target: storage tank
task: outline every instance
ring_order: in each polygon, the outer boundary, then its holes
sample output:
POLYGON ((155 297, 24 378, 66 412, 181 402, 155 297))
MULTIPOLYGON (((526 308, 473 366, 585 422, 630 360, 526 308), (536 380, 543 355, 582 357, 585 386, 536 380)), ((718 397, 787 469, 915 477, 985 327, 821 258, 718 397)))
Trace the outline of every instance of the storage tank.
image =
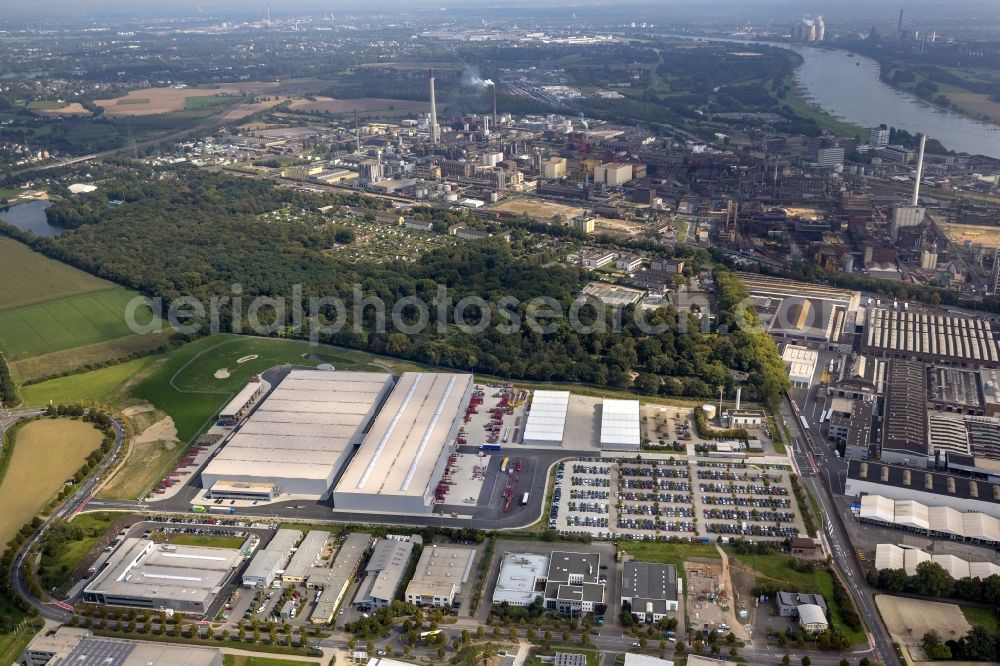
POLYGON ((703 412, 708 420, 712 420, 715 419, 717 411, 716 406, 711 404, 704 404, 702 407, 703 412))

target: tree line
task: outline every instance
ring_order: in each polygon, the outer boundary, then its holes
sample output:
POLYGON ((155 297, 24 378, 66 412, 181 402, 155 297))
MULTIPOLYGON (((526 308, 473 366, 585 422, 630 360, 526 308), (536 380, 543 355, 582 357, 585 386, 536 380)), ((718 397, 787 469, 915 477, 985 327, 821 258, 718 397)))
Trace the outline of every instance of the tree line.
MULTIPOLYGON (((421 314, 413 308, 402 309, 403 327, 388 321, 380 331, 377 307, 354 308, 356 284, 366 297, 378 296, 390 310, 405 297, 431 305, 441 284, 455 303, 467 296, 481 297, 487 305, 466 311, 466 322, 474 324, 487 314, 495 324, 511 315, 526 323, 529 301, 542 296, 553 299, 566 314, 591 276, 584 269, 557 261, 528 234, 509 244, 500 240, 469 242, 433 250, 411 261, 391 260, 374 263, 354 261, 330 250, 347 238, 338 238, 336 225, 262 215, 283 208, 308 212, 325 205, 384 206, 381 201, 361 196, 309 195, 256 180, 182 168, 161 181, 140 172, 121 176, 102 185, 101 197, 73 197, 55 206, 49 218, 74 229, 55 238, 35 238, 4 226, 3 232, 18 237, 49 256, 150 295, 171 299, 189 295, 205 303, 221 298, 220 323, 225 331, 245 322, 226 299, 238 283, 245 300, 258 296, 292 298, 292 285, 301 285, 303 302, 314 296, 332 296, 347 306, 338 332, 319 332, 319 341, 439 366, 508 378, 570 382, 637 390, 645 394, 711 397, 721 385, 731 394, 735 385, 732 370, 749 374, 749 392, 762 401, 775 404, 787 384, 784 366, 767 333, 739 327, 737 316, 749 297, 741 282, 725 270, 715 271, 719 289, 719 313, 714 323, 706 316, 666 307, 649 313, 631 306, 617 312, 591 303, 580 308, 581 322, 592 329, 580 332, 563 317, 539 318, 540 324, 552 326, 541 332, 523 324, 511 334, 492 326, 474 336, 459 330, 452 311, 429 307, 427 327, 417 333, 407 332, 421 314), (104 198, 123 202, 115 207, 103 205, 104 198), (517 305, 504 305, 512 297, 517 305)), ((441 224, 452 221, 448 215, 421 208, 417 213, 441 224)), ((281 334, 308 337, 308 324, 281 334)))

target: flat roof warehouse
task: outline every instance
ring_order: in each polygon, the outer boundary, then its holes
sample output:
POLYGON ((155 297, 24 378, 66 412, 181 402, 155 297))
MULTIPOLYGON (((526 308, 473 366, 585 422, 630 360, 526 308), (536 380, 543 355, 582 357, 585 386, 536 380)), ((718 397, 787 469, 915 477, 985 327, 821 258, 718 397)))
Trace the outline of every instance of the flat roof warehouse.
POLYGON ((403 512, 425 512, 431 504, 435 483, 442 475, 449 451, 462 424, 463 406, 469 402, 474 385, 472 374, 413 373, 402 375, 334 490, 334 507, 374 511, 403 512))
POLYGON ((203 487, 210 488, 217 482, 276 482, 282 492, 321 496, 327 492, 349 455, 362 438, 379 405, 392 388, 392 376, 387 373, 335 372, 308 370, 292 370, 264 400, 202 473, 203 487))
POLYGON ((432 509, 434 493, 454 446, 474 386, 472 374, 405 372, 394 385, 391 374, 308 370, 294 370, 268 395, 202 473, 202 484, 206 489, 223 491, 234 483, 252 484, 269 483, 278 487, 278 493, 323 497, 334 486, 334 507, 397 513, 426 513, 432 509))

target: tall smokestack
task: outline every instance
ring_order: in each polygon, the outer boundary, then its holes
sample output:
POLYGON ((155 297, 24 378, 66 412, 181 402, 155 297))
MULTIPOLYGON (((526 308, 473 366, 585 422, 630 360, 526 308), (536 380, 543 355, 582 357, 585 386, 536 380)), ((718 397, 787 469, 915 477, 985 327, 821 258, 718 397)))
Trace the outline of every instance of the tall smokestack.
POLYGON ((741 404, 741 387, 737 387, 736 394, 735 411, 740 410, 741 404))
POLYGON ((357 109, 354 109, 354 121, 356 140, 356 151, 359 155, 361 151, 360 133, 358 121, 357 109))
POLYGON ((431 138, 434 145, 438 145, 440 138, 440 131, 437 120, 436 110, 435 87, 435 79, 433 69, 429 69, 430 108, 431 138))
POLYGON ((926 140, 926 134, 922 133, 920 138, 919 149, 916 171, 916 176, 913 194, 912 206, 919 206, 919 195, 922 176, 926 140))
POLYGON ((492 119, 494 129, 499 127, 497 120, 497 107, 496 86, 495 82, 492 86, 492 107, 493 121, 492 119))

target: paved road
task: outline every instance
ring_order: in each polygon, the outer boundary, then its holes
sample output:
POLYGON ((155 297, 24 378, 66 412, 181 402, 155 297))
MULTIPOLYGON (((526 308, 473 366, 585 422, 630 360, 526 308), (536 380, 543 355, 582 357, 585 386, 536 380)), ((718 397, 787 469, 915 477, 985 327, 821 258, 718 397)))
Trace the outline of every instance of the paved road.
POLYGON ((833 566, 845 582, 869 628, 869 643, 873 646, 875 660, 887 666, 898 666, 900 662, 888 632, 874 604, 874 594, 867 584, 864 574, 854 554, 844 523, 851 518, 844 516, 828 486, 824 484, 825 474, 819 474, 820 470, 809 434, 803 430, 790 402, 787 398, 782 404, 781 414, 790 427, 795 441, 793 449, 794 462, 800 471, 800 478, 819 503, 822 515, 816 519, 823 522, 821 531, 823 539, 829 546, 833 566))
MULTIPOLYGON (((60 605, 45 602, 33 596, 24 577, 24 565, 31 551, 44 537, 47 530, 55 521, 72 514, 84 506, 102 477, 116 462, 124 442, 125 432, 123 425, 115 418, 113 424, 116 434, 114 446, 111 452, 72 496, 63 503, 61 507, 50 515, 33 535, 22 546, 16 555, 10 574, 11 582, 15 592, 38 610, 43 618, 63 622, 67 621, 71 615, 68 608, 60 605)), ((42 410, 26 410, 20 418, 41 412, 42 410)))

